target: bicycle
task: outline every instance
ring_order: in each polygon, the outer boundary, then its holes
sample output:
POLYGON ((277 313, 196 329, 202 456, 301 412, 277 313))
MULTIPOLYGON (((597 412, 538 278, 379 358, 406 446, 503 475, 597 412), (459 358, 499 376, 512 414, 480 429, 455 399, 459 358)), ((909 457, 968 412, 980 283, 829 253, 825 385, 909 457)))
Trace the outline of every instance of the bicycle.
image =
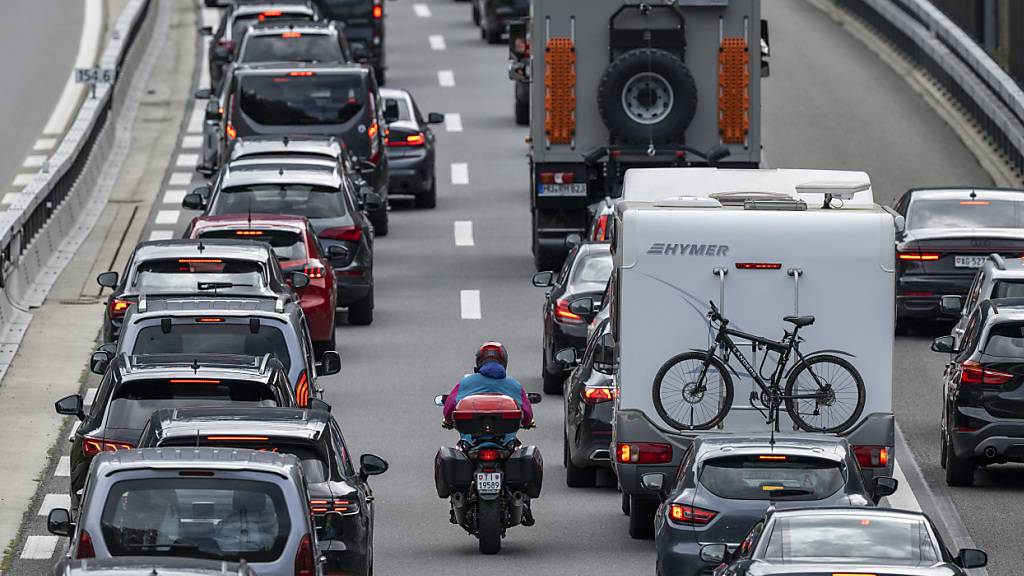
POLYGON ((794 325, 792 332, 785 331, 782 340, 777 341, 729 328, 729 322, 711 301, 707 318, 718 325, 716 338, 707 351, 694 350, 676 355, 664 363, 656 375, 653 391, 654 406, 664 421, 678 430, 706 430, 721 424, 733 405, 733 382, 729 371, 736 372, 728 364, 730 354, 735 355, 761 391, 751 391, 750 402, 777 431, 779 410, 783 403, 794 423, 804 431, 839 433, 845 431, 856 422, 864 408, 865 393, 863 379, 851 363, 834 355, 821 353, 806 357, 799 351, 799 330, 814 323, 814 316, 785 316, 783 320, 794 325), (759 370, 755 370, 734 341, 733 337, 748 341, 759 349, 767 349, 759 370), (762 373, 768 352, 779 353, 777 366, 767 382, 762 373), (786 367, 794 352, 799 361, 787 372, 786 367), (719 347, 726 348, 722 359, 715 355, 719 347), (780 387, 781 379, 788 374, 784 390, 780 387), (767 409, 766 415, 756 403, 767 409))

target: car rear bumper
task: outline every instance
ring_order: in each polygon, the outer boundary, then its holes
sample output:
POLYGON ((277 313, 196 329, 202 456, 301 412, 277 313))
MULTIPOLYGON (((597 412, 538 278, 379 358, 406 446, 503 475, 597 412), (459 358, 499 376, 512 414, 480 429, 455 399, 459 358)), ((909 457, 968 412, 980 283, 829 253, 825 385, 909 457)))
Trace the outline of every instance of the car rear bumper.
POLYGON ((897 280, 896 302, 897 308, 897 318, 933 318, 940 317, 939 304, 940 298, 945 295, 954 295, 965 296, 969 290, 974 277, 973 273, 969 275, 931 275, 917 274, 900 276, 897 280))
POLYGON ((335 275, 337 290, 337 307, 346 307, 365 298, 368 294, 372 285, 372 278, 369 269, 352 267, 340 270, 335 270, 335 275))
POLYGON ((389 178, 389 194, 405 194, 416 195, 429 190, 433 176, 434 168, 427 153, 413 157, 390 157, 388 170, 389 178))
POLYGON ((701 544, 693 540, 681 540, 682 535, 678 534, 676 530, 666 525, 662 525, 656 536, 657 564, 656 574, 678 576, 701 576, 712 574, 715 564, 702 561, 699 556, 701 544))
POLYGON ((334 333, 334 316, 335 310, 330 301, 330 293, 327 289, 301 290, 301 306, 309 324, 310 336, 313 341, 330 341, 334 333))
POLYGON ((970 418, 973 422, 986 421, 987 423, 976 430, 968 432, 955 430, 950 433, 954 453, 960 458, 981 458, 994 461, 1024 462, 1024 420, 1006 419, 994 419, 982 409, 970 409, 966 411, 959 409, 961 414, 970 418))
POLYGON ((570 449, 570 457, 574 465, 582 467, 595 467, 610 468, 612 455, 611 446, 611 435, 612 431, 611 412, 613 402, 609 401, 595 406, 602 413, 598 415, 589 415, 577 424, 570 449))

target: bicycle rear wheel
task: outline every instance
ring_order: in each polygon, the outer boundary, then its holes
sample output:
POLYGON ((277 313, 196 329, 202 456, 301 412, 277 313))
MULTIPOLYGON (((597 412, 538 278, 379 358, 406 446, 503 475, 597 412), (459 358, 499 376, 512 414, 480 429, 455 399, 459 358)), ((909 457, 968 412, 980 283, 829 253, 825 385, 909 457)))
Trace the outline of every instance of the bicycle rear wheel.
POLYGON ((863 379, 854 366, 844 359, 830 355, 817 355, 795 366, 787 380, 784 393, 787 412, 797 426, 806 431, 840 433, 851 427, 859 418, 864 408, 865 394, 863 379), (815 397, 795 399, 791 396, 810 396, 815 397))
POLYGON ((731 377, 726 366, 717 358, 701 352, 687 352, 675 356, 666 361, 656 375, 653 388, 653 403, 658 413, 666 423, 679 430, 700 430, 709 429, 719 424, 730 410, 733 398, 733 387, 731 377), (708 363, 704 378, 699 379, 707 359, 708 363))

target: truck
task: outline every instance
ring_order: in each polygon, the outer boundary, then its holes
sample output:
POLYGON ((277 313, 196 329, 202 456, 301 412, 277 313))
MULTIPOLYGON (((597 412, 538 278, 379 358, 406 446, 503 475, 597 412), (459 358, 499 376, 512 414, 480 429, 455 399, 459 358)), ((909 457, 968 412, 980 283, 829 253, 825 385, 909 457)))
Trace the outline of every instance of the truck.
POLYGON ((733 168, 759 168, 761 161, 761 77, 768 74, 768 26, 760 17, 760 0, 665 0, 659 1, 609 0, 534 0, 529 20, 530 68, 512 76, 519 83, 529 81, 529 104, 519 108, 530 113, 529 160, 531 186, 532 250, 537 270, 558 269, 569 247, 588 230, 588 206, 607 197, 618 198, 624 173, 631 167, 719 166, 733 168))
MULTIPOLYGON (((721 422, 703 429, 690 429, 667 417, 655 383, 663 366, 681 352, 708 350, 715 336, 708 313, 714 304, 729 321, 729 327, 777 341, 794 326, 784 320, 785 316, 813 315, 813 322, 798 318, 801 353, 808 358, 825 353, 851 364, 863 379, 863 409, 845 430, 839 432, 853 447, 868 486, 875 476, 890 476, 894 465, 893 364, 895 293, 895 236, 904 218, 874 203, 869 175, 852 171, 695 168, 659 168, 628 170, 611 227, 614 289, 610 295, 611 337, 594 354, 615 360, 616 395, 611 443, 611 459, 630 519, 630 534, 638 538, 649 537, 661 487, 671 485, 694 437, 710 434, 770 434, 798 430, 784 409, 773 427, 768 422, 763 393, 744 369, 744 361, 766 379, 775 369, 780 355, 768 348, 737 339, 741 359, 720 349, 716 354, 728 367, 733 385, 732 405, 721 422)), ((786 376, 794 372, 795 360, 785 366, 786 376)))

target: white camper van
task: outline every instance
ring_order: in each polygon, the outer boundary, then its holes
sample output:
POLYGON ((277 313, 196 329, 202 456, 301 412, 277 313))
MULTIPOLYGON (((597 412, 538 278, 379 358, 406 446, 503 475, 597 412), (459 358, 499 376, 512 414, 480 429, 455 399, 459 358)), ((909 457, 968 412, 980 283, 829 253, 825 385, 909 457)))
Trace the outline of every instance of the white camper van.
MULTIPOLYGON (((783 320, 784 316, 813 315, 815 323, 799 328, 803 356, 824 352, 848 361, 863 378, 863 410, 843 433, 855 447, 866 476, 892 475, 894 432, 892 380, 894 332, 894 234, 902 219, 874 203, 868 174, 858 172, 811 170, 755 170, 700 168, 630 169, 624 179, 623 200, 615 213, 613 248, 616 289, 611 300, 618 387, 612 444, 614 464, 630 515, 630 532, 640 536, 655 512, 658 481, 668 487, 695 434, 771 432, 764 413, 752 407, 751 392, 762 394, 735 356, 727 361, 734 389, 731 407, 722 421, 705 430, 689 429, 659 415, 654 383, 661 367, 680 352, 708 350, 716 335, 707 315, 712 301, 729 321, 729 328, 778 341, 794 325, 783 320)), ((740 351, 766 381, 775 368, 778 355, 736 339, 740 351)), ((783 408, 779 418, 780 433, 797 429, 783 408)))

